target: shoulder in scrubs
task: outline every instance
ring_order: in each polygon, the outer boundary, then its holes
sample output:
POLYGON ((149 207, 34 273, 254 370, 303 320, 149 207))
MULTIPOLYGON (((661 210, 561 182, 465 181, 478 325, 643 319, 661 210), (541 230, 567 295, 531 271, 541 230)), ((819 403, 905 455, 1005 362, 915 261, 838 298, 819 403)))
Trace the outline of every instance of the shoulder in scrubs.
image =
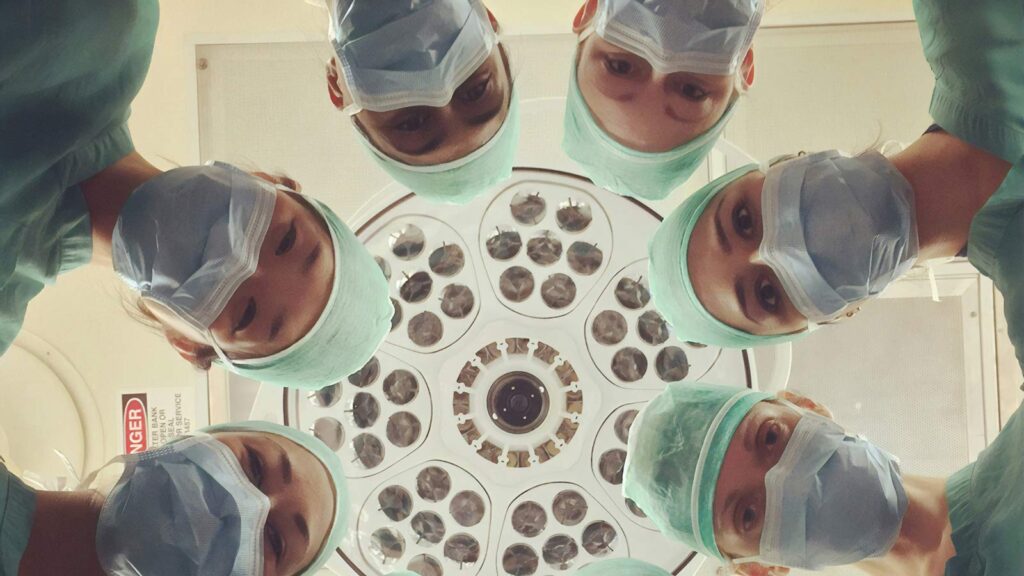
POLYGON ((0 458, 0 576, 17 576, 20 562, 28 542, 35 510, 35 493, 10 472, 3 464, 0 458))
POLYGON ((1021 407, 1016 412, 996 439, 979 457, 977 461, 953 475, 947 482, 946 490, 956 556, 947 563, 945 574, 949 576, 999 576, 1024 573, 1024 500, 1021 496, 1024 488, 1024 419, 1021 407))
POLYGON ((60 274, 88 262, 91 257, 91 230, 86 204, 77 185, 128 154, 134 149, 127 126, 129 107, 148 72, 158 19, 158 0, 5 0, 0 3, 0 211, 0 355, 7 350, 21 328, 28 302, 60 274))

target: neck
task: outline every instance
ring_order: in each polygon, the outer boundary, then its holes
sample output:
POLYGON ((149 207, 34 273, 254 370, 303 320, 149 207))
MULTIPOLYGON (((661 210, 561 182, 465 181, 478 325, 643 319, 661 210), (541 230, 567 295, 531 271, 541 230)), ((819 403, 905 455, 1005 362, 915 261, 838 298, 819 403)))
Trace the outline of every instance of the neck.
POLYGON ((92 228, 93 252, 92 263, 111 265, 111 246, 113 230, 122 208, 129 197, 141 184, 162 172, 140 156, 137 152, 133 152, 94 176, 80 183, 89 211, 92 228))
POLYGON ((940 576, 944 574, 946 562, 956 554, 951 538, 951 526, 945 492, 945 479, 908 476, 903 479, 908 501, 908 506, 896 542, 885 556, 858 562, 856 566, 871 575, 903 574, 910 576, 940 576))
POLYGON ((103 500, 99 494, 93 491, 53 492, 37 492, 36 508, 28 544, 21 561, 18 576, 47 576, 55 574, 74 574, 82 576, 103 576, 104 572, 100 566, 95 545, 98 519, 103 500))
POLYGON ((923 261, 935 258, 953 257, 961 251, 967 242, 973 218, 1004 180, 1011 166, 1002 159, 945 133, 927 133, 904 151, 891 158, 893 164, 910 183, 914 192, 920 249, 918 260, 923 261))

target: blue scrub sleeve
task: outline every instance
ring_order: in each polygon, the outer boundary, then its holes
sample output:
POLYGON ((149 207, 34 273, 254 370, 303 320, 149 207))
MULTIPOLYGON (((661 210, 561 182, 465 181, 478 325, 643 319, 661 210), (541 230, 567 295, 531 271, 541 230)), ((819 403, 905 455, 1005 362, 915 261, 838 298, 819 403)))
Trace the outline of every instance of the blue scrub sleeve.
POLYGON ((17 576, 20 562, 28 543, 35 511, 36 497, 35 492, 24 484, 5 467, 0 458, 0 576, 17 576))

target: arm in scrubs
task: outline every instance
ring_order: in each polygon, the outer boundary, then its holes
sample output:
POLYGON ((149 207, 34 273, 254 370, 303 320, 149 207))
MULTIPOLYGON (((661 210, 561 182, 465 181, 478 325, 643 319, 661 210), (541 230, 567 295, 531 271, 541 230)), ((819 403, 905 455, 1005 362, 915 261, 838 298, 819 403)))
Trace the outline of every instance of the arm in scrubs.
POLYGON ((3 464, 0 458, 0 576, 17 576, 20 562, 28 542, 35 510, 35 493, 10 472, 3 464))
POLYGON ((1024 573, 1024 421, 1023 408, 1019 408, 996 439, 979 457, 975 462, 951 476, 946 482, 946 493, 956 555, 947 562, 945 574, 949 576, 999 576, 1024 573))
POLYGON ((1006 179, 973 220, 968 240, 968 258, 979 271, 991 278, 1005 298, 1004 312, 1018 360, 1024 367, 1024 7, 1020 0, 914 0, 913 4, 925 55, 936 78, 930 112, 937 124, 956 137, 1000 157, 1014 166, 1006 179))
POLYGON ((89 262, 92 250, 89 214, 78 184, 134 151, 127 125, 129 108, 148 71, 158 19, 158 0, 5 0, 0 3, 0 354, 4 353, 19 333, 29 301, 60 274, 89 262))

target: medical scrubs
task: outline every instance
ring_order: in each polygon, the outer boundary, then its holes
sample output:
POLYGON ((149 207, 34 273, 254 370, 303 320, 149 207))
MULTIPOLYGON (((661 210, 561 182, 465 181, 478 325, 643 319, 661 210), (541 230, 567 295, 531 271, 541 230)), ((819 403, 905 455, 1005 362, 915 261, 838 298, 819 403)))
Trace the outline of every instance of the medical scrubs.
POLYGON ((24 484, 5 467, 0 458, 0 576, 17 576, 20 562, 28 542, 35 510, 36 493, 24 484))
POLYGON ((1015 163, 1024 155, 1024 28, 1024 7, 1019 0, 914 0, 913 5, 925 55, 936 79, 930 110, 935 122, 954 136, 999 156, 1008 162, 1015 163))
POLYGON ((946 576, 1003 576, 1024 574, 1024 499, 1020 496, 1024 484, 1024 418, 1021 407, 1016 412, 996 439, 973 463, 947 479, 946 492, 956 555, 948 561, 945 572, 946 576))
POLYGON ((133 151, 133 145, 127 126, 130 105, 142 84, 150 62, 158 18, 158 0, 3 0, 0 4, 0 354, 6 351, 20 330, 29 301, 60 274, 86 263, 91 259, 91 229, 87 208, 79 184, 133 151))

